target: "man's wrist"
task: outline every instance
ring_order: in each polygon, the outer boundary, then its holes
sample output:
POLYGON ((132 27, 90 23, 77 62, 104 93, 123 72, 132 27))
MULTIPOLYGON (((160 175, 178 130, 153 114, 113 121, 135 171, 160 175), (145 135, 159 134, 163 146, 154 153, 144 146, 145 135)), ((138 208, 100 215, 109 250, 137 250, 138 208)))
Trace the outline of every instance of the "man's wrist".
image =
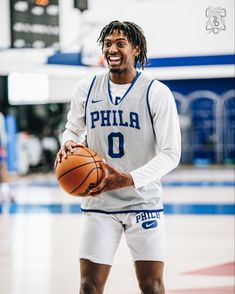
POLYGON ((132 178, 131 174, 127 174, 128 179, 127 183, 128 181, 128 186, 133 186, 134 184, 133 178, 132 178))

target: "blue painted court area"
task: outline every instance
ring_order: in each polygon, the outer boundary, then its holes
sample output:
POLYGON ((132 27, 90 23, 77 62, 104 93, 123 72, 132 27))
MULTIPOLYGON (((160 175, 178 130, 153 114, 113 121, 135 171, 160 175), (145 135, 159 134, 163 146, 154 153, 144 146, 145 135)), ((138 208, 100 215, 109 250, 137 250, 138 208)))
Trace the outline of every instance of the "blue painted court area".
MULTIPOLYGON (((210 181, 204 180, 206 181, 170 181, 164 182, 162 183, 163 187, 235 187, 235 181, 210 181)), ((56 180, 49 180, 51 181, 43 180, 39 180, 35 181, 28 181, 14 182, 10 184, 13 189, 20 186, 30 187, 51 188, 59 187, 59 186, 56 180)))
MULTIPOLYGON (((164 214, 189 215, 193 214, 200 215, 235 215, 235 204, 213 204, 207 203, 205 204, 164 204, 164 214)), ((9 212, 7 213, 13 214, 26 213, 24 214, 35 213, 47 213, 54 214, 71 213, 69 214, 78 213, 82 213, 80 204, 55 204, 57 203, 49 204, 20 204, 15 203, 11 204, 0 204, 0 213, 9 212)))
MULTIPOLYGON (((235 215, 235 209, 234 200, 235 198, 235 190, 234 173, 233 169, 223 169, 219 170, 213 169, 203 170, 199 169, 191 170, 184 170, 180 169, 172 173, 162 180, 164 203, 164 214, 173 215, 235 215)), ((19 178, 10 183, 11 189, 15 199, 15 203, 0 203, 0 214, 8 213, 12 215, 17 214, 26 214, 35 215, 44 214, 81 214, 82 210, 80 204, 80 200, 70 196, 61 190, 53 173, 48 175, 36 175, 24 178, 19 178)))

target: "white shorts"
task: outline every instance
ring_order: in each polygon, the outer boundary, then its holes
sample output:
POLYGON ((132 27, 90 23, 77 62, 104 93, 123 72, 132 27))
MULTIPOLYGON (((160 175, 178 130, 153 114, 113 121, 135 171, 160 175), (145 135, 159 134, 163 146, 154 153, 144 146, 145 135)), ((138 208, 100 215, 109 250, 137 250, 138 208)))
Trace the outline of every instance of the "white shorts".
POLYGON ((84 212, 84 220, 82 234, 80 244, 80 259, 86 259, 96 263, 112 265, 113 259, 123 232, 125 235, 126 241, 134 261, 143 260, 160 261, 164 262, 165 256, 165 235, 164 216, 163 212, 153 211, 155 212, 147 212, 120 214, 108 214, 89 212, 84 212))

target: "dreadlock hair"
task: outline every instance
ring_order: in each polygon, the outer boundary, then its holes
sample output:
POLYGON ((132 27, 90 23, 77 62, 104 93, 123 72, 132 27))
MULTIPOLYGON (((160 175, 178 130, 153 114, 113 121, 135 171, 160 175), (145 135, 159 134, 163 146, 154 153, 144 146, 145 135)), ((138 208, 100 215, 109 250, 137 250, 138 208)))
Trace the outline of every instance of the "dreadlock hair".
POLYGON ((140 68, 144 69, 145 65, 149 64, 147 57, 147 45, 145 37, 142 29, 137 25, 135 23, 126 21, 122 22, 116 20, 111 22, 103 28, 101 32, 97 41, 102 47, 103 48, 104 41, 106 37, 107 36, 113 33, 114 31, 123 32, 127 38, 129 42, 131 42, 134 46, 138 46, 140 50, 140 54, 135 57, 134 67, 138 66, 140 68))

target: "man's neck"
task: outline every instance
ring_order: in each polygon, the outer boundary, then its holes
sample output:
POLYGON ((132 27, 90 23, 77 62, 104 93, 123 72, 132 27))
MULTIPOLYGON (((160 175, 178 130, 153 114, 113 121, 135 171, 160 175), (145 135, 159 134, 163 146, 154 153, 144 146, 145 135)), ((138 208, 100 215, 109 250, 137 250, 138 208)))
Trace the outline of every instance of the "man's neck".
POLYGON ((132 72, 128 73, 112 73, 111 71, 109 77, 112 82, 118 84, 126 84, 130 83, 134 80, 137 75, 138 74, 136 70, 134 69, 132 72))

